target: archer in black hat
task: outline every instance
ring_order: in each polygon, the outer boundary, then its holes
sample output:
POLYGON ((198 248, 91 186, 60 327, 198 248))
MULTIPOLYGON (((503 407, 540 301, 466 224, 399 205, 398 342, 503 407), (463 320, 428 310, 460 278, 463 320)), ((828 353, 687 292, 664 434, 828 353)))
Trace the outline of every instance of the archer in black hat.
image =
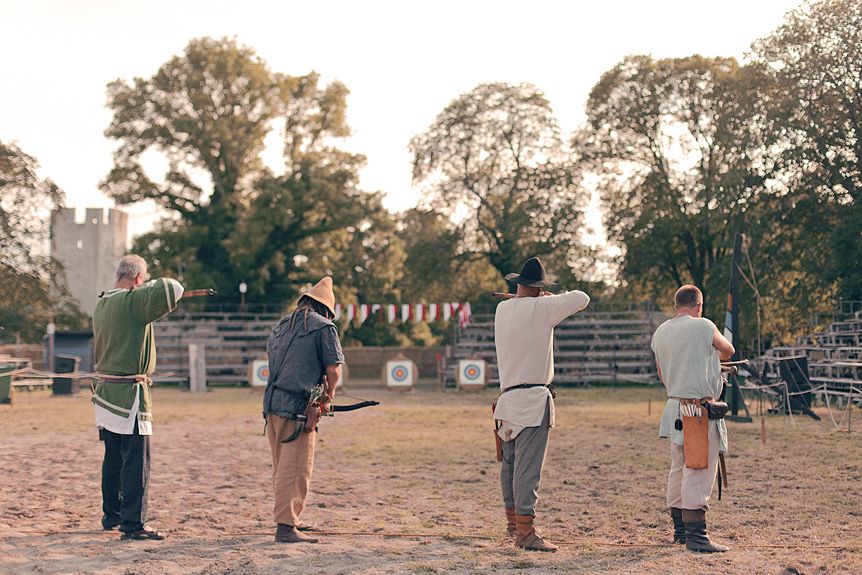
POLYGON ((556 285, 556 283, 546 279, 546 274, 545 269, 538 257, 532 257, 523 264, 520 274, 511 273, 506 275, 505 279, 524 286, 541 288, 556 285))
POLYGON ((498 305, 495 316, 495 341, 501 390, 494 414, 501 464, 500 477, 508 534, 515 538, 514 546, 528 550, 555 551, 557 546, 544 540, 535 529, 534 523, 537 494, 548 444, 549 429, 554 426, 554 393, 551 385, 554 374, 553 347, 553 330, 556 325, 572 314, 586 307, 590 300, 587 294, 576 290, 554 295, 543 289, 556 284, 547 279, 544 267, 536 256, 525 261, 520 274, 509 273, 505 279, 518 284, 517 294, 499 294, 510 299, 498 305))

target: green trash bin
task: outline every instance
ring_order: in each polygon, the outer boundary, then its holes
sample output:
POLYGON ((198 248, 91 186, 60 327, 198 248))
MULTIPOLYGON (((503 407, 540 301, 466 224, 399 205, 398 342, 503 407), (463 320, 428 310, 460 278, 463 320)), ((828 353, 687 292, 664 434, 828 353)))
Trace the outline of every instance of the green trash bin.
POLYGON ((17 366, 14 364, 0 364, 0 404, 12 404, 12 376, 11 372, 15 370, 17 366))

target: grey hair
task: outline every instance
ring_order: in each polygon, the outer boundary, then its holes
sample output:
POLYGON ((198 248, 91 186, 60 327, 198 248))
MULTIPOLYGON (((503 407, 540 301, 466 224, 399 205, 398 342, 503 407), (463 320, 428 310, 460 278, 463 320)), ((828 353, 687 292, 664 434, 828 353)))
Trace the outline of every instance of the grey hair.
POLYGON ((675 308, 687 308, 696 306, 703 303, 703 299, 701 290, 695 286, 691 285, 684 285, 675 293, 675 308))
POLYGON ((121 258, 117 266, 116 275, 116 280, 118 281, 125 278, 132 279, 136 278, 139 274, 146 276, 147 270, 147 265, 144 259, 138 255, 130 254, 121 258))

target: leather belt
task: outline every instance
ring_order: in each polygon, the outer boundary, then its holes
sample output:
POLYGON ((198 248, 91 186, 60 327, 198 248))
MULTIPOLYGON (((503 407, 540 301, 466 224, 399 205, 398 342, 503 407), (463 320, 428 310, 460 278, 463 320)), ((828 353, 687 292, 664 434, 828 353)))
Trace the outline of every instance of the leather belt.
POLYGON ((717 398, 707 397, 698 399, 696 398, 690 398, 668 397, 671 399, 679 401, 683 403, 687 402, 691 403, 695 403, 701 404, 705 402, 715 402, 717 398))
POLYGON ((520 384, 518 385, 512 386, 504 389, 500 392, 500 396, 501 395, 512 390, 519 389, 524 389, 538 387, 547 387, 547 384, 520 384))
POLYGON ((147 382, 150 381, 148 376, 136 375, 135 376, 117 377, 99 377, 99 383, 128 383, 130 384, 147 382))

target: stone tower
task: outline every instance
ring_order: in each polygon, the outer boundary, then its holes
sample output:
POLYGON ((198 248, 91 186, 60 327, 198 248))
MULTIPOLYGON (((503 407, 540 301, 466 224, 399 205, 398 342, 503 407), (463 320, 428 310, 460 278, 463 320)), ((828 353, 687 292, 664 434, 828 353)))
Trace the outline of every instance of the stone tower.
POLYGON ((92 316, 99 294, 114 288, 116 267, 120 259, 126 252, 128 215, 124 212, 110 208, 106 219, 104 208, 87 208, 84 223, 76 223, 74 208, 55 210, 52 216, 52 240, 51 245, 52 255, 65 266, 67 284, 72 296, 78 300, 81 310, 92 316))

